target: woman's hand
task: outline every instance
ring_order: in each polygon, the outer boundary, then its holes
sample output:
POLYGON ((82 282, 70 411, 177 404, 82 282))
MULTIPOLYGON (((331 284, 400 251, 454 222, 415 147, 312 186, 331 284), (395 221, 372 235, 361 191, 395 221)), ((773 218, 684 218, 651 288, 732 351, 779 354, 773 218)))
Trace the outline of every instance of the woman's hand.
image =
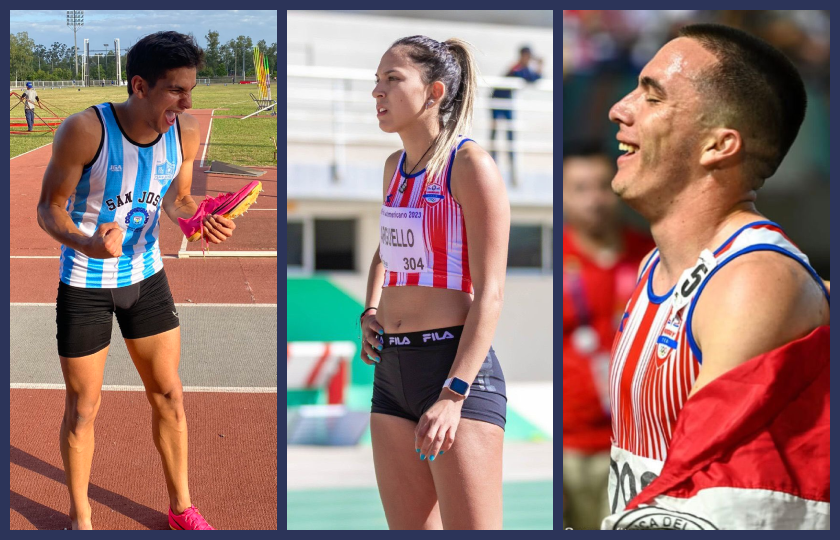
POLYGON ((379 340, 379 336, 383 335, 384 329, 378 322, 374 313, 368 312, 361 318, 362 340, 362 349, 360 355, 362 361, 369 365, 373 365, 379 363, 380 359, 379 351, 382 351, 382 345, 379 340))
POLYGON ((830 295, 830 281, 825 281, 825 280, 823 281, 826 288, 830 295))
POLYGON ((439 399, 422 415, 415 430, 415 450, 420 453, 420 459, 424 460, 428 455, 429 461, 433 461, 435 457, 450 449, 454 442, 457 429, 461 416, 462 405, 465 398, 457 396, 447 390, 443 390, 439 399))

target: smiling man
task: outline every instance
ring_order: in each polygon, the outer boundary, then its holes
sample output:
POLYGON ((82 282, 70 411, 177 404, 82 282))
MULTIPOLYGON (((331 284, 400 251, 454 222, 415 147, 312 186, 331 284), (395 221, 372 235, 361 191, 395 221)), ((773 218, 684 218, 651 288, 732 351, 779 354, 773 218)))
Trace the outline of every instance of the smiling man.
MULTIPOLYGON (((159 245, 161 208, 172 222, 192 219, 206 203, 197 204, 191 197, 192 163, 199 145, 198 121, 184 112, 192 106, 191 93, 205 55, 191 37, 174 32, 162 32, 144 37, 127 54, 128 100, 122 103, 102 103, 70 116, 57 131, 50 162, 44 175, 37 217, 41 227, 62 245, 57 302, 58 351, 66 387, 65 411, 61 427, 60 445, 71 502, 70 513, 73 529, 91 529, 91 509, 87 495, 94 445, 93 425, 100 403, 100 392, 115 313, 129 352, 143 382, 152 408, 153 440, 160 454, 170 503, 169 524, 173 530, 212 530, 190 501, 187 471, 187 427, 178 368, 180 357, 180 333, 178 316, 164 270, 159 245)), ((219 243, 230 237, 235 226, 229 218, 205 215, 202 229, 208 241, 219 243)))
POLYGON ((714 24, 683 27, 680 37, 666 44, 642 70, 638 86, 611 109, 609 118, 619 126, 618 142, 626 154, 619 158, 612 190, 648 220, 657 247, 641 264, 637 286, 625 310, 611 353, 610 388, 612 440, 609 494, 612 514, 601 527, 611 529, 828 529, 830 478, 829 367, 829 295, 807 258, 776 225, 756 211, 756 192, 775 172, 796 137, 805 114, 806 93, 799 73, 786 57, 766 43, 738 30, 714 24))

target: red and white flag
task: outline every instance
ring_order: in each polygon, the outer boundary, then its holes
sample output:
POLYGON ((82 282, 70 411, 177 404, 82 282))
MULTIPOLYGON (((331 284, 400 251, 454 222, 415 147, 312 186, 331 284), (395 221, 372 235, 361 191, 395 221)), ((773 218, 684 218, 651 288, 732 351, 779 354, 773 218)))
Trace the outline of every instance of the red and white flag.
POLYGON ((830 530, 830 333, 827 325, 801 339, 755 358, 715 379, 687 401, 680 414, 661 474, 619 513, 606 517, 601 529, 643 529, 830 530))

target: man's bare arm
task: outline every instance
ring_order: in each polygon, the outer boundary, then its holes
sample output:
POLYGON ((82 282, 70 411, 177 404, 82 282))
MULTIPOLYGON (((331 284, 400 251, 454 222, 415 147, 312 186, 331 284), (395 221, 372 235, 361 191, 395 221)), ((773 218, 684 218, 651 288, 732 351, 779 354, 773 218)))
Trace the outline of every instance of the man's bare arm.
POLYGON ((162 202, 162 208, 172 222, 178 225, 177 218, 189 219, 196 213, 198 206, 190 194, 193 174, 193 163, 199 147, 199 130, 198 121, 190 115, 185 113, 180 118, 184 157, 178 174, 169 187, 162 202))
POLYGON ((82 232, 73 222, 66 208, 67 202, 75 190, 81 178, 84 165, 93 160, 102 135, 101 126, 93 111, 88 110, 69 116, 57 131, 54 142, 52 155, 44 175, 37 210, 37 219, 39 226, 53 238, 63 245, 86 254, 92 239, 82 232))

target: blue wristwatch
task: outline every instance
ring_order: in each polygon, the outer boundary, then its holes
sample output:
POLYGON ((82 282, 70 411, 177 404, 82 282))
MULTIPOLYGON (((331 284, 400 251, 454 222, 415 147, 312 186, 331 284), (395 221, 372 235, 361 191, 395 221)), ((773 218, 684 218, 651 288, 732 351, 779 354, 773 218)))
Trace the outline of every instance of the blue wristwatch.
POLYGON ((470 385, 465 381, 459 378, 455 377, 451 377, 446 379, 444 383, 443 388, 447 388, 451 391, 464 397, 465 399, 468 395, 470 390, 470 385))

